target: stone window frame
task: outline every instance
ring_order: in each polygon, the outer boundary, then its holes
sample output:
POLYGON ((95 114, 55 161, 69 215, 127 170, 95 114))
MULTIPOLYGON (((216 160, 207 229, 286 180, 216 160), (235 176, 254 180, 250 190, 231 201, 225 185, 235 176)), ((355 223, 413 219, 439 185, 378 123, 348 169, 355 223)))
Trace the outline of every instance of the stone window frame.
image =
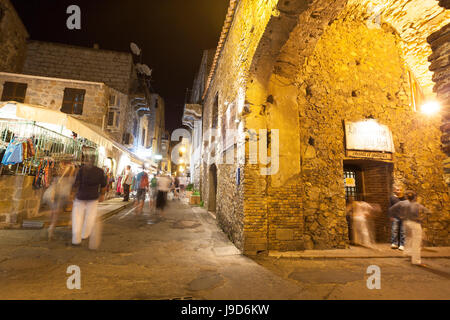
POLYGON ((131 141, 131 134, 128 132, 124 132, 123 135, 122 139, 122 143, 125 145, 129 145, 131 141))
POLYGON ((108 109, 106 121, 107 128, 113 130, 118 130, 120 126, 120 107, 118 106, 110 106, 108 109))
POLYGON ((62 104, 60 111, 67 114, 71 114, 82 115, 83 113, 84 99, 85 99, 86 91, 85 89, 65 88, 64 93, 62 104))
POLYGON ((3 83, 3 88, 1 100, 4 101, 14 101, 22 103, 24 103, 28 86, 28 84, 27 83, 15 82, 11 81, 7 81, 3 83), (12 92, 12 93, 7 95, 7 89, 11 89, 7 87, 12 86, 12 92), (22 89, 19 95, 18 93, 18 88, 22 89))

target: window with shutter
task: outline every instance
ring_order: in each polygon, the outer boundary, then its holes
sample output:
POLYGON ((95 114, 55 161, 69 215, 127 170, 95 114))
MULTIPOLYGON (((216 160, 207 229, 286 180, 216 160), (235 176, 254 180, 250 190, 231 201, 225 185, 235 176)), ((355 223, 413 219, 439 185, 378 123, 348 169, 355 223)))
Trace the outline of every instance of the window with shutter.
POLYGON ((83 106, 85 93, 86 91, 81 89, 77 89, 67 88, 64 91, 63 103, 62 104, 61 111, 68 114, 76 114, 81 115, 83 111, 83 106))
POLYGON ((3 86, 2 101, 14 101, 23 103, 25 99, 27 87, 27 83, 6 82, 5 82, 3 86))
POLYGON ((120 120, 120 112, 116 112, 115 124, 116 128, 119 128, 120 120))
POLYGON ((115 106, 116 98, 116 96, 114 95, 110 95, 109 100, 109 106, 115 106))
POLYGON ((124 133, 123 138, 123 144, 127 145, 130 144, 130 137, 131 137, 130 133, 124 133))
POLYGON ((113 111, 109 111, 108 113, 108 117, 107 124, 108 126, 112 126, 114 123, 114 118, 115 112, 113 111))

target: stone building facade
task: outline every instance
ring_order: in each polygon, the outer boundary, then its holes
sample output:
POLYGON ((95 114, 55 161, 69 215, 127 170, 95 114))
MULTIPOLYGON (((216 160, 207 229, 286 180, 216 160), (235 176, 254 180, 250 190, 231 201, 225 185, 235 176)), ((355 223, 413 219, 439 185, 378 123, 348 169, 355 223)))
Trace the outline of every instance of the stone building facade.
POLYGON ((270 250, 345 248, 349 243, 345 209, 349 188, 344 181, 344 174, 352 172, 359 177, 357 196, 366 201, 380 205, 382 213, 375 217, 376 241, 387 242, 390 229, 386 216, 389 196, 395 183, 416 191, 420 200, 432 213, 423 218, 427 245, 448 245, 450 205, 448 188, 444 179, 444 154, 441 147, 441 113, 427 116, 420 112, 420 106, 428 99, 435 99, 433 73, 428 68, 432 49, 426 40, 429 35, 443 28, 450 20, 450 11, 440 7, 437 1, 402 0, 354 1, 337 0, 329 1, 256 1, 239 1, 230 1, 230 7, 204 96, 203 130, 204 134, 202 180, 202 195, 208 210, 216 211, 219 223, 236 245, 249 254, 270 250), (394 152, 353 153, 346 139, 346 124, 359 122, 386 126, 392 137, 394 152), (223 164, 217 160, 234 150, 224 146, 223 128, 237 130, 235 161, 231 164, 223 164), (263 164, 260 150, 258 163, 254 163, 254 142, 259 142, 259 149, 279 158, 279 168, 268 175, 261 173, 275 163, 263 164), (228 122, 227 113, 236 110, 234 126, 228 122), (218 127, 218 134, 209 129, 218 127))
POLYGON ((33 75, 69 79, 97 82, 102 82, 115 89, 123 93, 129 93, 136 80, 136 74, 131 53, 99 49, 97 46, 90 48, 56 43, 37 41, 29 41, 27 47, 25 63, 23 69, 23 73, 33 75))
POLYGON ((160 96, 157 93, 151 94, 149 106, 150 110, 149 116, 148 137, 149 145, 152 149, 154 154, 161 154, 162 150, 161 145, 163 137, 165 133, 165 104, 164 99, 160 96))
POLYGON ((93 124, 101 128, 104 124, 105 116, 107 112, 109 95, 109 88, 102 83, 53 78, 26 75, 22 74, 6 73, 0 73, 0 97, 2 96, 5 82, 22 83, 27 84, 27 86, 24 103, 27 104, 42 106, 55 111, 60 111, 63 104, 64 90, 67 88, 80 89, 86 91, 84 99, 82 114, 78 115, 74 114, 73 116, 79 119, 93 124))
POLYGON ((202 129, 202 116, 203 112, 202 101, 203 94, 205 90, 215 54, 215 49, 203 50, 202 58, 199 69, 195 77, 192 88, 187 96, 182 119, 182 123, 190 129, 191 143, 190 142, 191 149, 189 152, 189 169, 190 181, 196 190, 200 190, 201 186, 201 171, 203 134, 202 129))
POLYGON ((24 63, 27 43, 28 33, 20 18, 9 0, 0 0, 0 71, 9 72, 21 72, 24 63))

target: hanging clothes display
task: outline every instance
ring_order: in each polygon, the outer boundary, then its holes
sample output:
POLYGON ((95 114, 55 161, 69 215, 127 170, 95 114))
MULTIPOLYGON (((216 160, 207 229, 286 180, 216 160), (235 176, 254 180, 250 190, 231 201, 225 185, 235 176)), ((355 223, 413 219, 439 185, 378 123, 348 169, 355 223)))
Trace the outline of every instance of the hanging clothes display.
POLYGON ((117 182, 116 193, 117 195, 121 195, 122 193, 122 176, 119 176, 117 182))
POLYGON ((21 163, 26 160, 34 156, 35 154, 35 149, 33 141, 30 139, 13 138, 13 139, 9 144, 3 156, 1 163, 5 165, 13 165, 19 163, 21 163))
POLYGON ((52 169, 54 168, 55 162, 52 158, 48 158, 47 159, 41 160, 38 167, 33 184, 33 187, 37 189, 40 188, 45 187, 45 188, 49 187, 50 183, 51 183, 52 169))
POLYGON ((23 162, 23 144, 20 142, 16 141, 16 139, 13 139, 13 140, 8 146, 3 157, 2 162, 3 165, 12 165, 23 162))

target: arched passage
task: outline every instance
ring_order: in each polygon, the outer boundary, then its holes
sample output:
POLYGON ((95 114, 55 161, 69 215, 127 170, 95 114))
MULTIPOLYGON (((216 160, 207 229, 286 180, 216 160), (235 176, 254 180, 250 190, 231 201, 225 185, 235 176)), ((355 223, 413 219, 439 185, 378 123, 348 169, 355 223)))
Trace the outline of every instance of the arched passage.
MULTIPOLYGON (((435 243, 448 243, 440 234, 444 234, 447 217, 438 216, 440 212, 448 211, 448 205, 442 205, 446 191, 442 179, 443 154, 440 150, 439 119, 426 119, 412 108, 413 94, 413 80, 421 87, 426 97, 434 97, 432 75, 428 69, 431 50, 426 41, 428 35, 449 22, 450 12, 442 10, 434 0, 325 1, 280 1, 278 5, 279 12, 272 17, 268 24, 253 58, 248 80, 246 99, 251 111, 246 117, 246 128, 280 129, 280 170, 278 174, 267 178, 267 212, 269 249, 301 248, 297 244, 303 241, 306 248, 345 247, 344 186, 342 179, 343 162, 346 158, 342 121, 360 121, 368 118, 377 119, 393 131, 396 153, 393 176, 422 195, 440 221, 437 230, 426 230, 435 243), (425 144, 435 156, 431 159, 423 149, 425 144), (433 183, 426 183, 428 177, 432 177, 433 183), (427 174, 425 168, 433 168, 427 174)), ((263 215, 257 219, 266 219, 263 215)))

